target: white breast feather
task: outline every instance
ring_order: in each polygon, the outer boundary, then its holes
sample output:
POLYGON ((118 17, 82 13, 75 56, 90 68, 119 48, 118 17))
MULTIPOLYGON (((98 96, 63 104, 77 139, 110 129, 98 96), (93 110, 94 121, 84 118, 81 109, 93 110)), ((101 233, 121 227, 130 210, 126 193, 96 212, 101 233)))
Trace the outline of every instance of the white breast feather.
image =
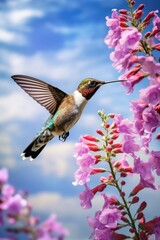
POLYGON ((82 96, 82 95, 77 89, 74 93, 74 97, 75 103, 77 107, 85 106, 85 105, 87 102, 86 98, 82 96))

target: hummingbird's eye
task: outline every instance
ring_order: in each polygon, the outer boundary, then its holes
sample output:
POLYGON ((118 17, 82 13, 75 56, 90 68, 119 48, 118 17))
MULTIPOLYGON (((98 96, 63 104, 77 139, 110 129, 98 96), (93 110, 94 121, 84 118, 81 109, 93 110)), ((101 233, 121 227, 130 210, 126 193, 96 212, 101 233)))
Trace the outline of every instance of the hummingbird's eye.
POLYGON ((93 88, 97 86, 97 82, 93 81, 90 81, 89 83, 89 87, 93 87, 93 88))

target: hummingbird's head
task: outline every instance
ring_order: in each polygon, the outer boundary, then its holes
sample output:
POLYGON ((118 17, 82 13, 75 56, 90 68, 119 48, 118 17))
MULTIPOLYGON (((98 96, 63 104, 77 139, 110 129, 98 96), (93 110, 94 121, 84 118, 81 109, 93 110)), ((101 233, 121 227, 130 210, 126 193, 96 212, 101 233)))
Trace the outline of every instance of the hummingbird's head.
POLYGON ((116 82, 120 82, 125 80, 108 81, 102 81, 92 78, 85 78, 79 85, 77 89, 82 95, 82 96, 86 98, 86 100, 89 100, 102 85, 109 83, 116 82))
POLYGON ((107 82, 103 81, 100 81, 93 78, 85 78, 79 85, 77 89, 82 95, 82 96, 86 98, 86 100, 89 100, 95 93, 100 87, 101 86, 107 82))

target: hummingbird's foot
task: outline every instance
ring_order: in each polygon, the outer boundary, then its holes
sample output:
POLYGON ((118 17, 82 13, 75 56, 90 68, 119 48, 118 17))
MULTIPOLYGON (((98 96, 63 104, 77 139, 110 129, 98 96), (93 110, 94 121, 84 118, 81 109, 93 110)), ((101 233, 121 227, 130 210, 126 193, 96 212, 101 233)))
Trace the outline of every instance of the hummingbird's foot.
POLYGON ((59 135, 59 140, 63 142, 65 142, 68 136, 69 136, 69 132, 63 132, 63 133, 60 137, 59 135))

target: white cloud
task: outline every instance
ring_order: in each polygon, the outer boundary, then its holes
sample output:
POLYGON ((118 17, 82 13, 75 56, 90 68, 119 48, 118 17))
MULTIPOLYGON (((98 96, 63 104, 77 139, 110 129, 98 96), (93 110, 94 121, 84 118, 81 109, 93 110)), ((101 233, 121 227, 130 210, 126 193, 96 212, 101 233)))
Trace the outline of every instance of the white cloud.
POLYGON ((89 210, 85 210, 80 207, 80 204, 78 196, 76 197, 67 197, 63 196, 58 193, 40 192, 41 193, 34 194, 30 196, 29 201, 31 204, 34 210, 35 211, 41 214, 49 215, 53 213, 57 214, 58 218, 58 219, 62 221, 64 226, 69 229, 70 233, 70 235, 69 239, 76 239, 80 240, 82 239, 84 240, 88 238, 91 232, 91 228, 89 228, 86 217, 89 216, 93 216, 93 211, 95 211, 99 209, 101 209, 103 201, 103 197, 95 197, 94 204, 94 209, 89 210))
POLYGON ((1 159, 0 166, 3 167, 5 167, 3 166, 11 168, 15 167, 15 160, 12 155, 13 155, 13 148, 11 143, 11 139, 10 136, 3 132, 1 132, 0 137, 0 149, 1 159))
POLYGON ((8 12, 7 19, 8 21, 14 25, 23 25, 32 18, 35 17, 41 17, 45 14, 40 10, 33 9, 27 8, 29 9, 25 8, 27 9, 21 9, 15 10, 8 12))
POLYGON ((58 177, 67 177, 71 175, 71 173, 73 177, 73 167, 72 169, 73 163, 73 159, 72 159, 74 148, 74 143, 70 142, 61 143, 63 142, 58 143, 54 142, 52 145, 52 143, 47 146, 46 147, 43 151, 40 157, 42 159, 34 163, 41 167, 45 175, 46 174, 51 174, 51 173, 58 177))
POLYGON ((36 103, 31 102, 33 103, 30 102, 35 100, 30 99, 27 95, 23 93, 18 93, 14 92, 8 95, 2 96, 1 95, 0 108, 0 115, 1 113, 0 122, 2 122, 11 121, 15 119, 20 119, 18 120, 27 119, 33 119, 38 116, 41 112, 41 106, 37 106, 39 105, 35 102, 36 103))
POLYGON ((1 29, 0 32, 0 42, 7 43, 5 44, 10 44, 14 43, 16 45, 22 45, 26 43, 26 39, 25 38, 22 34, 16 33, 12 31, 4 30, 6 29, 1 29))

